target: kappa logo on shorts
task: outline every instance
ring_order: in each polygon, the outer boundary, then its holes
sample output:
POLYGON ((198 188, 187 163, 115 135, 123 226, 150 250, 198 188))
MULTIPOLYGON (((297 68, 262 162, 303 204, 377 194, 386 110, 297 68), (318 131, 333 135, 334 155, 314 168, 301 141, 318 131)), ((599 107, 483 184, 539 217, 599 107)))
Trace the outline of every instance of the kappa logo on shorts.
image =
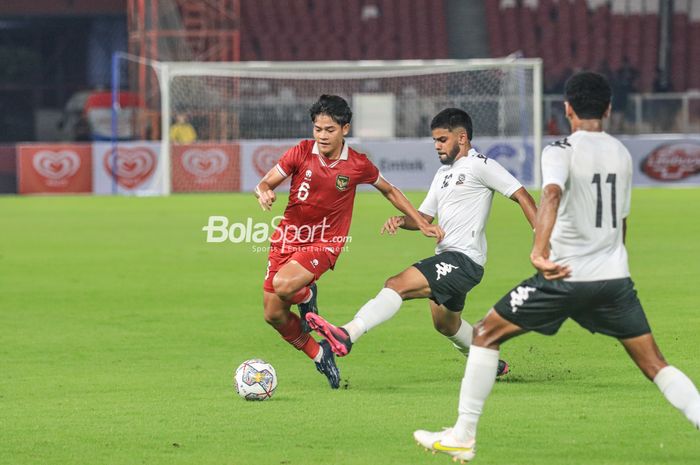
POLYGON ((443 262, 440 263, 435 265, 436 266, 437 276, 436 280, 440 280, 441 276, 445 276, 448 274, 454 269, 459 269, 459 267, 443 262))
POLYGON ((310 263, 311 263, 311 264, 314 268, 318 266, 319 264, 319 263, 318 259, 312 259, 310 263))
POLYGON ((531 287, 527 286, 518 286, 518 288, 510 293, 511 300, 510 301, 511 308, 513 313, 517 312, 519 306, 522 306, 525 301, 529 299, 530 293, 536 291, 536 288, 531 287))

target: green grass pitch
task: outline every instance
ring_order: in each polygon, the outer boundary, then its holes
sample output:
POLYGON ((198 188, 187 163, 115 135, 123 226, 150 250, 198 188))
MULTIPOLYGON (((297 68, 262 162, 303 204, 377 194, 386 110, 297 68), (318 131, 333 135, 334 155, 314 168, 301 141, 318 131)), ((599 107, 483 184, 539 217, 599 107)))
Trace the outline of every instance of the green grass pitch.
MULTIPOLYGON (((207 244, 202 229, 210 215, 225 215, 233 221, 268 221, 274 215, 262 212, 251 195, 180 195, 164 198, 84 197, 0 197, 0 464, 299 464, 449 464, 447 456, 432 457, 414 444, 411 434, 417 428, 436 429, 453 424, 465 361, 432 327, 426 301, 408 301, 393 320, 369 333, 340 364, 345 386, 333 392, 309 360, 286 344, 262 319, 262 283, 267 255, 253 252, 249 244, 207 244), (261 356, 276 367, 280 383, 273 400, 261 403, 246 402, 234 395, 232 373, 241 360, 261 356)), ((700 464, 700 434, 641 375, 615 340, 590 334, 569 321, 555 338, 530 334, 504 345, 502 356, 512 364, 512 374, 496 385, 480 425, 476 464, 654 464, 700 464)), ((635 190, 628 239, 633 276, 659 344, 667 359, 700 384, 700 207, 700 189, 679 190, 635 190)), ((433 252, 433 243, 418 233, 403 231, 396 237, 379 236, 379 227, 394 210, 378 192, 357 194, 350 249, 320 282, 320 310, 333 322, 344 323, 381 288, 385 279, 433 252)), ((469 296, 464 316, 474 323, 510 287, 533 273, 527 258, 532 236, 516 204, 497 197, 488 229, 489 255, 484 281, 469 296)), ((272 213, 281 213, 286 199, 281 196, 272 213)), ((410 197, 417 204, 424 194, 411 192, 410 197)))

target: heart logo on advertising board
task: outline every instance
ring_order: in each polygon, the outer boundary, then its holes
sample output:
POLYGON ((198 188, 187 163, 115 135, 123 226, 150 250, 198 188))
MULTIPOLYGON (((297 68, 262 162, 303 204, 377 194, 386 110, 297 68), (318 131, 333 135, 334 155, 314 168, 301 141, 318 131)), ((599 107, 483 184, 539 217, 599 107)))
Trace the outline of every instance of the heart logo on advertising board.
POLYGON ((692 143, 675 143, 661 146, 657 148, 642 161, 641 169, 650 177, 662 181, 672 181, 684 179, 700 172, 700 145, 692 143))
POLYGON ((257 148, 253 153, 252 157, 254 166, 258 174, 262 177, 277 164, 282 155, 292 146, 278 146, 264 145, 257 148))
MULTIPOLYGON (((141 185, 151 176, 155 169, 157 164, 157 156, 153 151, 145 147, 126 148, 118 147, 115 167, 116 181, 123 187, 129 189, 133 189, 141 185)), ((112 171, 112 149, 104 155, 104 168, 111 177, 112 171)))
POLYGON ((201 178, 205 178, 217 175, 223 172, 228 166, 229 160, 224 151, 219 149, 187 149, 182 156, 182 164, 185 170, 194 175, 201 178))
POLYGON ((65 150, 56 152, 52 151, 44 150, 36 153, 32 160, 32 164, 37 173, 49 180, 56 181, 63 181, 77 173, 80 167, 80 157, 73 151, 65 150))

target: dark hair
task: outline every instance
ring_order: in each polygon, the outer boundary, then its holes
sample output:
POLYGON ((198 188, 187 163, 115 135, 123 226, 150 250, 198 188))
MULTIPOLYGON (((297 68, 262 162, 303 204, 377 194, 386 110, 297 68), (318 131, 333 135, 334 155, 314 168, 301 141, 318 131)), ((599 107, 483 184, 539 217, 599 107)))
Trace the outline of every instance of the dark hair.
POLYGON ((588 71, 583 71, 575 74, 568 79, 565 85, 565 98, 569 103, 579 119, 602 119, 610 104, 612 94, 611 87, 606 78, 600 74, 588 71))
POLYGON ((351 122, 352 116, 352 112, 349 105, 342 97, 335 95, 328 95, 324 94, 310 107, 309 111, 312 122, 315 122, 316 117, 321 114, 325 114, 332 118, 332 120, 342 127, 351 122))
POLYGON ((433 130, 438 128, 447 129, 451 131, 456 128, 462 128, 466 130, 468 138, 471 142, 473 134, 473 127, 471 118, 465 111, 455 108, 447 108, 438 113, 432 120, 430 125, 430 129, 433 130))

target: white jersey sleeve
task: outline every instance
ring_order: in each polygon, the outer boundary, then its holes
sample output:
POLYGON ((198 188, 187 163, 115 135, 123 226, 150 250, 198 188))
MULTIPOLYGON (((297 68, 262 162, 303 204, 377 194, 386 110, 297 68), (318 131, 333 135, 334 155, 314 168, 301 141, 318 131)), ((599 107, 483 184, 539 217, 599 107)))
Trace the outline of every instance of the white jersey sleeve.
POLYGON ((432 182, 428 192, 425 198, 422 203, 418 209, 418 211, 427 215, 434 217, 436 216, 438 209, 438 198, 436 186, 437 182, 436 181, 439 176, 440 171, 437 172, 432 182))
POLYGON ((567 150, 568 144, 565 139, 563 142, 559 142, 548 146, 543 150, 541 162, 542 174, 542 185, 543 189, 546 185, 553 184, 558 185, 563 191, 566 190, 566 185, 569 175, 571 156, 571 151, 567 150))
POLYGON ((522 187, 521 183, 501 165, 495 160, 479 156, 478 161, 474 163, 474 175, 482 184, 490 189, 498 192, 507 197, 512 196, 516 191, 522 187))

